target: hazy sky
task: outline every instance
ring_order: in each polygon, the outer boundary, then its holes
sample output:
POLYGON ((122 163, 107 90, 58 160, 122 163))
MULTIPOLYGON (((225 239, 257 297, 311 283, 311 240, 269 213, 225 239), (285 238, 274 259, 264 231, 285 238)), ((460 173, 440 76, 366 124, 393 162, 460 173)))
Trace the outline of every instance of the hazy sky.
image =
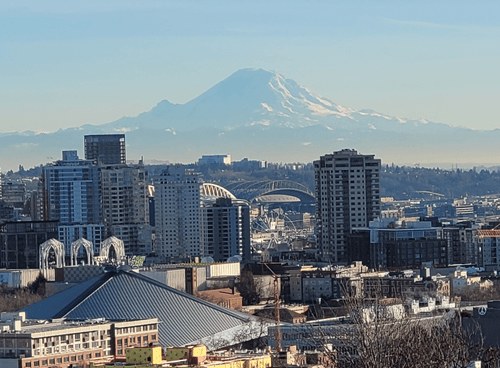
POLYGON ((423 118, 436 122, 481 129, 500 128, 500 1, 494 1, 298 1, 125 1, 16 0, 0 2, 0 132, 27 130, 49 131, 85 124, 100 124, 147 111, 163 99, 184 104, 238 69, 252 67, 274 70, 339 104, 354 108, 367 108, 403 118, 423 118))

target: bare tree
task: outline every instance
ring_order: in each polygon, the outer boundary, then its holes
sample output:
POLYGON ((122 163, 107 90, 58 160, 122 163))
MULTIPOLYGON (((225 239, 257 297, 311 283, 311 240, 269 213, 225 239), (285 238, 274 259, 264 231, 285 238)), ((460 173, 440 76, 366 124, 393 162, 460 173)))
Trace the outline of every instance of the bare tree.
POLYGON ((370 299, 346 294, 345 304, 349 314, 348 323, 325 326, 320 326, 311 331, 312 338, 316 340, 316 345, 336 359, 338 367, 382 368, 433 367, 465 368, 474 360, 488 360, 479 329, 476 325, 467 328, 463 326, 462 319, 459 313, 453 310, 445 313, 416 318, 407 314, 401 300, 373 297, 373 292, 370 299))

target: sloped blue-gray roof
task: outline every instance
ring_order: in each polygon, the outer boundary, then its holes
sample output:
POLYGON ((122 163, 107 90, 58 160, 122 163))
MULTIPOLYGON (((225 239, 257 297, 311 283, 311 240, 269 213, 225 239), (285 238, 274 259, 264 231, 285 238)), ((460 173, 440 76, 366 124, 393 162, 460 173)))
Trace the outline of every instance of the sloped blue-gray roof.
POLYGON ((243 328, 256 319, 249 315, 224 308, 186 294, 145 276, 132 272, 120 271, 116 273, 106 274, 97 279, 93 279, 68 290, 48 298, 25 309, 28 318, 41 319, 59 318, 80 319, 105 318, 111 320, 127 320, 149 318, 159 318, 159 339, 162 346, 183 346, 239 327, 243 328))
POLYGON ((85 295, 88 290, 93 290, 94 287, 102 282, 103 275, 93 278, 40 301, 21 310, 25 312, 28 319, 52 319, 56 315, 66 308, 77 299, 83 295, 85 295))

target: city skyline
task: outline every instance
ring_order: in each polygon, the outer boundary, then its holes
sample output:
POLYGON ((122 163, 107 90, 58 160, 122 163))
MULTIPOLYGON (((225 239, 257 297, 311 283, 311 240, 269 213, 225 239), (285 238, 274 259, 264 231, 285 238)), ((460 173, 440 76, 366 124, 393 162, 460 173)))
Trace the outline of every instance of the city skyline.
POLYGON ((337 4, 321 2, 253 2, 249 4, 237 4, 221 1, 205 4, 201 2, 152 2, 137 4, 116 2, 75 4, 56 1, 40 3, 26 1, 1 5, 0 76, 2 80, 0 109, 1 133, 27 130, 52 132, 60 128, 76 127, 85 124, 104 124, 126 116, 135 116, 150 109, 163 99, 176 103, 186 103, 238 69, 252 67, 274 70, 343 106, 359 109, 371 109, 393 116, 411 119, 423 118, 433 122, 476 129, 493 129, 498 127, 498 75, 496 68, 499 56, 497 44, 500 28, 496 19, 500 4, 484 1, 472 4, 467 2, 423 2, 408 4, 354 2, 337 4))

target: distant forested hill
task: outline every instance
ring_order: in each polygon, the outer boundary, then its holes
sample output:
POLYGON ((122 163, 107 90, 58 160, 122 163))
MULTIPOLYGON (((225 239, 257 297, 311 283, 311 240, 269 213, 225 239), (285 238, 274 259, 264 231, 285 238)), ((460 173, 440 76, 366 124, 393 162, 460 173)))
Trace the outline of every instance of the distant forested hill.
MULTIPOLYGON (((449 170, 421 168, 417 167, 383 165, 381 172, 381 196, 392 196, 396 199, 418 198, 422 196, 416 191, 427 191, 439 193, 451 198, 466 196, 494 194, 500 194, 500 171, 492 170, 449 170)), ((253 167, 214 165, 183 165, 187 168, 192 168, 203 174, 204 180, 218 183, 223 186, 235 181, 248 180, 290 180, 302 183, 314 192, 314 173, 313 164, 301 164, 299 169, 292 169, 290 165, 283 167, 272 163, 269 168, 261 169, 253 167)), ((18 172, 7 172, 6 179, 18 180, 25 177, 35 177, 41 175, 42 167, 25 170, 21 166, 18 172)), ((151 176, 158 175, 166 165, 147 165, 151 176)))

